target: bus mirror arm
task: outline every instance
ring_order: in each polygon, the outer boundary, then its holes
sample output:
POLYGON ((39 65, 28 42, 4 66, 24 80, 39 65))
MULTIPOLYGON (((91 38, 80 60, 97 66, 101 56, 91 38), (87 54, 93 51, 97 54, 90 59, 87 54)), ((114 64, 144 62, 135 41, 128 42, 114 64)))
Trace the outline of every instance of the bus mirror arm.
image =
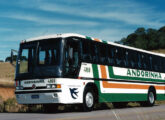
POLYGON ((11 49, 11 51, 10 62, 14 67, 15 65, 13 63, 14 59, 13 61, 14 57, 14 51, 17 55, 18 53, 18 51, 13 49, 11 49))

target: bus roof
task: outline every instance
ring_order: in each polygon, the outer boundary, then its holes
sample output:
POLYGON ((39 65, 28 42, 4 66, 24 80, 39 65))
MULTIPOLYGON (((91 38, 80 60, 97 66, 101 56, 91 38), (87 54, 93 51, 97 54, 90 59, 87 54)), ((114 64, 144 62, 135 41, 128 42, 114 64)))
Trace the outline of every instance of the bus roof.
POLYGON ((32 38, 26 40, 26 42, 35 41, 46 39, 55 38, 60 38, 73 37, 71 36, 78 37, 85 38, 87 37, 79 34, 73 33, 66 33, 64 34, 56 34, 43 36, 32 38))
POLYGON ((114 42, 104 41, 103 40, 90 37, 74 33, 66 33, 62 34, 56 34, 44 36, 36 37, 37 38, 32 38, 25 40, 26 42, 37 41, 46 39, 55 38, 60 38, 75 37, 85 38, 99 42, 102 42, 116 46, 129 49, 132 50, 138 51, 141 52, 150 54, 155 55, 156 55, 160 56, 165 57, 165 54, 158 53, 152 52, 145 50, 141 49, 128 46, 115 43, 114 42))

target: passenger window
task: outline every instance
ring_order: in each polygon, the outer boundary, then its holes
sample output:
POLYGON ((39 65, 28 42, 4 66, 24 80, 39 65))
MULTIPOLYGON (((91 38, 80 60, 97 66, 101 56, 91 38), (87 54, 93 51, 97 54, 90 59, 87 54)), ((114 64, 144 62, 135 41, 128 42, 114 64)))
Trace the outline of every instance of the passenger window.
POLYGON ((98 64, 98 55, 97 42, 93 42, 93 40, 90 44, 90 53, 92 60, 92 62, 96 64, 97 62, 98 64))
POLYGON ((117 66, 123 67, 123 57, 122 53, 123 49, 118 47, 115 47, 115 61, 117 66))
POLYGON ((159 72, 162 72, 163 70, 163 65, 162 67, 163 63, 163 60, 161 56, 159 59, 160 63, 159 61, 159 72))
POLYGON ((158 60, 156 58, 158 57, 154 56, 153 57, 153 69, 154 71, 158 71, 158 60))
POLYGON ((92 61, 91 60, 90 51, 90 46, 89 48, 90 45, 89 40, 83 39, 82 42, 82 57, 83 61, 88 62, 92 61))
POLYGON ((129 54, 130 54, 128 50, 124 49, 123 53, 124 57, 124 62, 123 60, 124 64, 125 67, 130 67, 129 64, 130 63, 129 60, 129 54))
POLYGON ((137 58, 138 60, 137 52, 133 51, 130 50, 128 55, 129 59, 128 58, 129 62, 129 66, 132 68, 137 69, 137 58))
POLYGON ((146 70, 147 68, 147 55, 142 53, 141 56, 142 69, 146 70))
POLYGON ((108 44, 108 49, 107 53, 108 57, 108 64, 110 65, 114 65, 115 64, 114 57, 114 51, 115 51, 113 46, 109 45, 108 44))
POLYGON ((101 43, 99 45, 99 58, 100 64, 105 64, 106 60, 106 45, 105 45, 101 43))
POLYGON ((153 60, 152 56, 149 56, 149 64, 151 72, 153 69, 153 63, 152 65, 153 60))
POLYGON ((138 64, 138 68, 141 69, 142 69, 142 60, 141 56, 142 58, 141 53, 137 53, 138 58, 137 56, 138 59, 137 64, 138 64))

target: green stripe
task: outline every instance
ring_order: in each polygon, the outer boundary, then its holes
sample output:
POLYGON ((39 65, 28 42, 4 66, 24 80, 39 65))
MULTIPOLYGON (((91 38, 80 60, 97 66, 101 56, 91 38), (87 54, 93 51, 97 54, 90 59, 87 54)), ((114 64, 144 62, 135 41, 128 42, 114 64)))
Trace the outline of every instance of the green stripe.
POLYGON ((103 40, 102 42, 106 44, 109 42, 103 40))
POLYGON ((157 94, 157 100, 165 100, 165 94, 157 94))
POLYGON ((114 72, 112 66, 108 66, 109 74, 110 78, 120 79, 129 80, 137 80, 141 81, 154 82, 163 82, 161 83, 165 82, 165 80, 156 79, 144 78, 134 77, 122 76, 114 75, 114 72))
POLYGON ((86 39, 92 40, 92 38, 87 36, 86 35, 86 39))
POLYGON ((96 64, 92 64, 93 72, 94 78, 99 78, 98 66, 96 64))
MULTIPOLYGON (((96 64, 92 64, 93 72, 94 79, 95 78, 99 78, 99 74, 98 67, 96 64)), ((102 95, 100 87, 100 81, 95 80, 94 82, 96 85, 98 89, 98 91, 99 103, 101 101, 101 97, 102 95)))
POLYGON ((102 96, 100 102, 122 102, 137 101, 146 101, 147 99, 147 94, 134 94, 122 93, 124 94, 118 93, 112 93, 114 94, 111 93, 109 94, 102 94, 102 96))

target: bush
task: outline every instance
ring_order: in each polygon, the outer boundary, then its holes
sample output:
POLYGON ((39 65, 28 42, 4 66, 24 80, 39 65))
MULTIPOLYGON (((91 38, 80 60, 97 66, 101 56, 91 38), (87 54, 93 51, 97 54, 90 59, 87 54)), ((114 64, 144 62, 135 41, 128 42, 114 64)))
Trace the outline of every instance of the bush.
POLYGON ((4 103, 2 97, 0 95, 0 112, 3 112, 4 110, 4 103))
POLYGON ((4 103, 4 112, 18 112, 19 110, 19 108, 15 98, 11 98, 7 99, 4 103))

